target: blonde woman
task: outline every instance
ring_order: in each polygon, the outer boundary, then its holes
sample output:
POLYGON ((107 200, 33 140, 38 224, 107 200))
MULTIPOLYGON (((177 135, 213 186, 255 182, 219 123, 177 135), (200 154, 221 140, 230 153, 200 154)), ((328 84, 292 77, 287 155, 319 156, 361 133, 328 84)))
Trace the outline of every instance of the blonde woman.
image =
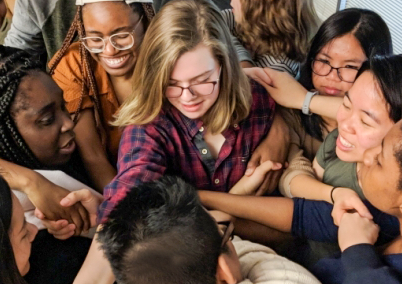
MULTIPOLYGON (((254 82, 250 83, 242 71, 236 56, 235 50, 222 17, 217 9, 204 1, 200 2, 186 1, 171 1, 156 16, 145 36, 133 78, 134 91, 123 105, 114 124, 121 127, 126 127, 123 133, 119 151, 118 174, 104 190, 105 200, 100 209, 100 220, 105 221, 109 212, 124 195, 128 189, 140 183, 156 179, 166 174, 179 176, 199 189, 227 192, 232 189, 237 192, 242 190, 233 188, 244 174, 251 155, 258 145, 268 135, 274 116, 274 103, 263 87, 254 82)), ((267 163, 276 170, 281 167, 275 163, 267 163)))

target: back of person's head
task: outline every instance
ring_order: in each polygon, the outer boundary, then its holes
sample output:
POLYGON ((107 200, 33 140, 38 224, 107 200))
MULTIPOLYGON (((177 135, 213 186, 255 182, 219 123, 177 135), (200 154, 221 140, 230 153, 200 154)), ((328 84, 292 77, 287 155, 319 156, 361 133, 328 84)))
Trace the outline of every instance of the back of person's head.
POLYGON ((151 23, 145 36, 141 47, 140 54, 133 76, 133 92, 126 100, 121 108, 114 124, 118 126, 123 126, 133 124, 145 124, 150 122, 160 113, 165 101, 165 91, 169 84, 171 74, 177 61, 184 53, 194 50, 198 45, 202 44, 209 48, 213 56, 221 66, 221 76, 219 82, 220 89, 218 97, 215 103, 206 113, 203 118, 204 125, 208 126, 212 133, 219 133, 228 127, 231 123, 235 123, 247 117, 251 104, 251 93, 248 79, 242 71, 230 35, 229 31, 219 10, 213 3, 207 0, 192 1, 180 0, 175 0, 167 3, 155 17, 151 23))
POLYGON ((29 148, 21 136, 13 119, 13 115, 20 109, 26 108, 26 101, 24 98, 24 91, 19 87, 22 81, 29 76, 34 76, 39 72, 44 72, 42 63, 25 52, 21 50, 8 47, 0 46, 0 138, 0 158, 4 159, 29 168, 37 168, 40 166, 38 161, 29 148))
POLYGON ((9 236, 9 233, 11 229, 12 216, 13 212, 13 203, 12 198, 11 191, 6 181, 0 176, 0 283, 5 284, 20 284, 25 283, 20 274, 15 260, 13 250, 9 236))
POLYGON ((372 73, 377 84, 377 87, 381 92, 388 107, 390 119, 396 123, 398 121, 402 119, 402 55, 392 55, 388 56, 378 55, 373 57, 362 65, 357 76, 358 77, 365 72, 370 72, 372 73))
POLYGON ((318 18, 314 8, 313 1, 309 0, 290 0, 266 1, 240 0, 242 18, 236 27, 243 42, 254 52, 259 55, 269 54, 278 57, 285 55, 290 58, 299 61, 304 61, 307 54, 309 40, 317 28, 318 23, 318 18))
POLYGON ((112 211, 99 234, 99 240, 106 255, 111 264, 118 283, 125 284, 133 283, 140 284, 156 283, 161 284, 180 284, 184 283, 193 284, 215 284, 218 258, 222 251, 221 246, 222 238, 213 219, 201 205, 198 199, 196 190, 179 178, 166 176, 156 181, 145 183, 129 191, 124 199, 120 201, 112 211))

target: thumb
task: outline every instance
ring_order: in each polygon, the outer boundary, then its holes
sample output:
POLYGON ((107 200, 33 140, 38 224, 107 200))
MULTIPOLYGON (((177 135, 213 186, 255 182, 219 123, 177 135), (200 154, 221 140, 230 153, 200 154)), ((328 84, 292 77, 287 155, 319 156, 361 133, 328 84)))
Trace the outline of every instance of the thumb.
POLYGON ((247 165, 246 171, 245 171, 244 175, 249 176, 251 176, 254 172, 257 167, 258 163, 258 161, 260 158, 260 156, 258 155, 253 155, 249 161, 247 165))
POLYGON ((367 208, 362 202, 357 202, 354 207, 358 214, 362 217, 368 218, 369 219, 373 219, 373 217, 372 215, 367 208))
POLYGON ((34 212, 34 214, 37 218, 43 220, 41 219, 45 219, 45 216, 37 207, 34 212))

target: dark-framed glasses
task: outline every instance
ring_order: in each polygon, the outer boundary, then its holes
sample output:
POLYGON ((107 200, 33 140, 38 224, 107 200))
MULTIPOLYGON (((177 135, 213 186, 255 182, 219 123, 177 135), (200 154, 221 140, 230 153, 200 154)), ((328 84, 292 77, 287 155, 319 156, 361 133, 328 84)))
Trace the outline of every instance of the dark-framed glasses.
POLYGON ((176 98, 181 96, 185 88, 186 89, 187 89, 194 95, 206 96, 212 94, 216 85, 219 81, 220 76, 222 67, 220 67, 219 72, 218 79, 208 82, 194 84, 187 86, 189 87, 173 86, 168 86, 165 92, 165 96, 169 98, 176 98))
POLYGON ((221 231, 222 229, 223 234, 222 238, 221 247, 224 247, 228 241, 233 239, 234 233, 234 222, 232 221, 221 221, 223 222, 218 222, 218 226, 221 231))
POLYGON ((353 83, 356 79, 357 74, 359 70, 359 68, 355 67, 339 67, 337 68, 330 65, 328 61, 324 60, 318 60, 313 60, 312 63, 312 71, 317 75, 321 76, 325 76, 329 75, 332 71, 334 68, 337 72, 337 74, 340 80, 349 83, 353 83))
POLYGON ((129 49, 133 46, 135 42, 134 35, 136 29, 141 21, 143 17, 142 15, 134 28, 131 32, 125 32, 117 33, 105 38, 99 37, 85 37, 81 38, 81 41, 87 50, 92 53, 100 53, 104 51, 106 45, 108 40, 113 47, 118 50, 125 50, 129 49))

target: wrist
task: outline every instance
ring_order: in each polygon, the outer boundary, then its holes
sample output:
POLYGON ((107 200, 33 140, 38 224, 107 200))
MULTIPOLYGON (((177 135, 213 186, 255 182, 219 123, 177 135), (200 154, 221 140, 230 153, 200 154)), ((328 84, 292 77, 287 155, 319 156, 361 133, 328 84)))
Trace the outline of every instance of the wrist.
POLYGON ((332 204, 335 204, 335 201, 334 192, 338 190, 337 189, 341 188, 340 187, 336 187, 336 186, 332 188, 330 192, 330 200, 332 204))
POLYGON ((319 93, 316 90, 315 92, 307 91, 306 95, 305 95, 301 110, 302 110, 302 113, 306 115, 311 115, 312 113, 310 111, 310 104, 313 97, 314 96, 319 93))

